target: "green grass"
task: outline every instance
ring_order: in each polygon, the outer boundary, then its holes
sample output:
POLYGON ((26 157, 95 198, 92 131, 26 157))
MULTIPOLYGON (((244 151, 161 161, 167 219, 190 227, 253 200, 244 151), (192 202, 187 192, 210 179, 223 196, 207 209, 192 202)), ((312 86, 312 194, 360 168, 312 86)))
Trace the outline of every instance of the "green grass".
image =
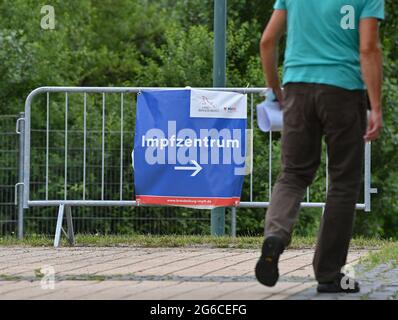
POLYGON ((373 269, 376 266, 384 264, 389 263, 396 267, 398 266, 398 242, 391 242, 386 244, 379 250, 371 253, 367 256, 361 260, 361 264, 364 264, 367 270, 373 269))
MULTIPOLYGON (((224 248, 253 249, 259 249, 262 245, 263 237, 241 237, 234 239, 230 237, 192 236, 184 236, 176 235, 164 236, 142 235, 104 236, 90 235, 76 235, 76 242, 78 247, 88 247, 92 246, 101 247, 132 246, 138 247, 155 248, 197 247, 224 248)), ((22 242, 13 237, 0 237, 0 246, 18 246, 41 247, 50 247, 54 244, 52 237, 36 235, 27 237, 22 242)), ((358 249, 379 249, 391 245, 391 241, 375 239, 357 238, 352 241, 352 247, 358 249)), ((296 249, 313 248, 317 240, 313 237, 299 237, 295 236, 289 249, 296 249)), ((67 246, 67 242, 63 238, 61 246, 67 246)))
POLYGON ((0 274, 0 281, 19 281, 23 278, 22 277, 10 275, 4 275, 0 274))

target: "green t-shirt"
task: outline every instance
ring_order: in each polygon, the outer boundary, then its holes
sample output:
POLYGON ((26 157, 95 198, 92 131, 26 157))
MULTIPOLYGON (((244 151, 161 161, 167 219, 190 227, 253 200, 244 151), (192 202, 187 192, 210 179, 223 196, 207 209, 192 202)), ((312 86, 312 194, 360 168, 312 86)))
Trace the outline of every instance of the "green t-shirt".
POLYGON ((360 19, 371 18, 384 19, 384 0, 277 0, 273 9, 278 10, 287 10, 288 27, 287 46, 285 55, 284 74, 284 84, 295 82, 315 83, 333 85, 350 90, 365 89, 360 65, 359 42, 359 27, 360 19))

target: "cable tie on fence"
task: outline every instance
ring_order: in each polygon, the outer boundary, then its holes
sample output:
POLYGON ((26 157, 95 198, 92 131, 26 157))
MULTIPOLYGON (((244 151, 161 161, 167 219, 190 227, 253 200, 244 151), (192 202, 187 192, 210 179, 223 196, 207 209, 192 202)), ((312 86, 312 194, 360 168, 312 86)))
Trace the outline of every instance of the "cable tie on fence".
POLYGON ((20 125, 21 122, 24 121, 25 121, 25 119, 21 117, 22 118, 17 119, 16 126, 16 132, 19 136, 21 134, 20 125))
POLYGON ((17 207, 19 198, 18 192, 19 194, 19 189, 20 187, 24 187, 24 183, 22 182, 20 182, 16 184, 14 188, 14 203, 17 207))

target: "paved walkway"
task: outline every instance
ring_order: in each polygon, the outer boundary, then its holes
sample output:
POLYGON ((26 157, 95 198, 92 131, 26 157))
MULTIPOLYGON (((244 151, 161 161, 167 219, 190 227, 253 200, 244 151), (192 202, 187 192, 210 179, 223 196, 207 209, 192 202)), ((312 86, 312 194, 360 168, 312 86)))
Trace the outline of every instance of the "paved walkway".
POLYGON ((292 300, 398 300, 398 268, 390 264, 385 264, 379 266, 372 270, 368 271, 362 266, 355 268, 357 278, 361 281, 361 293, 352 295, 337 294, 319 295, 314 292, 314 290, 307 290, 289 298, 292 300))
MULTIPOLYGON (((254 267, 259 255, 259 250, 221 249, 200 248, 188 249, 151 249, 122 247, 118 248, 65 248, 61 249, 6 247, 0 249, 0 299, 78 299, 179 300, 184 299, 211 300, 315 299, 320 298, 315 292, 312 266, 313 250, 287 250, 281 258, 280 270, 282 279, 275 288, 266 288, 257 283, 254 277, 254 267), (54 288, 51 288, 51 279, 55 279, 54 288)), ((350 253, 349 262, 355 264, 368 251, 355 251, 350 253)), ((365 293, 368 298, 385 298, 387 294, 370 295, 378 290, 369 281, 369 289, 365 293)), ((390 270, 395 277, 395 285, 398 285, 398 271, 390 270)), ((388 295, 398 294, 394 290, 390 287, 388 295)), ((329 298, 340 298, 339 294, 329 298)), ((387 282, 392 280, 388 277, 387 282)))

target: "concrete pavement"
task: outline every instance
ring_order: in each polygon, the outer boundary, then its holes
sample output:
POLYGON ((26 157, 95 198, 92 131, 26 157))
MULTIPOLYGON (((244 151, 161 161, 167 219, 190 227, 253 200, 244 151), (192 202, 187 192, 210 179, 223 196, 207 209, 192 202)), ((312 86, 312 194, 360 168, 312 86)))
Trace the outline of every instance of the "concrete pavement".
MULTIPOLYGON (((86 247, 82 248, 64 248, 58 249, 46 248, 1 247, 0 252, 0 299, 6 300, 21 299, 33 299, 48 300, 52 299, 83 300, 91 299, 136 300, 241 300, 293 299, 297 298, 316 299, 314 278, 312 267, 313 250, 287 250, 281 258, 280 268, 281 278, 279 284, 274 288, 266 288, 256 282, 254 275, 254 267, 259 256, 259 250, 192 248, 164 249, 154 249, 127 247, 109 248, 86 247)), ((355 264, 368 251, 352 251, 349 256, 349 262, 355 264)))

